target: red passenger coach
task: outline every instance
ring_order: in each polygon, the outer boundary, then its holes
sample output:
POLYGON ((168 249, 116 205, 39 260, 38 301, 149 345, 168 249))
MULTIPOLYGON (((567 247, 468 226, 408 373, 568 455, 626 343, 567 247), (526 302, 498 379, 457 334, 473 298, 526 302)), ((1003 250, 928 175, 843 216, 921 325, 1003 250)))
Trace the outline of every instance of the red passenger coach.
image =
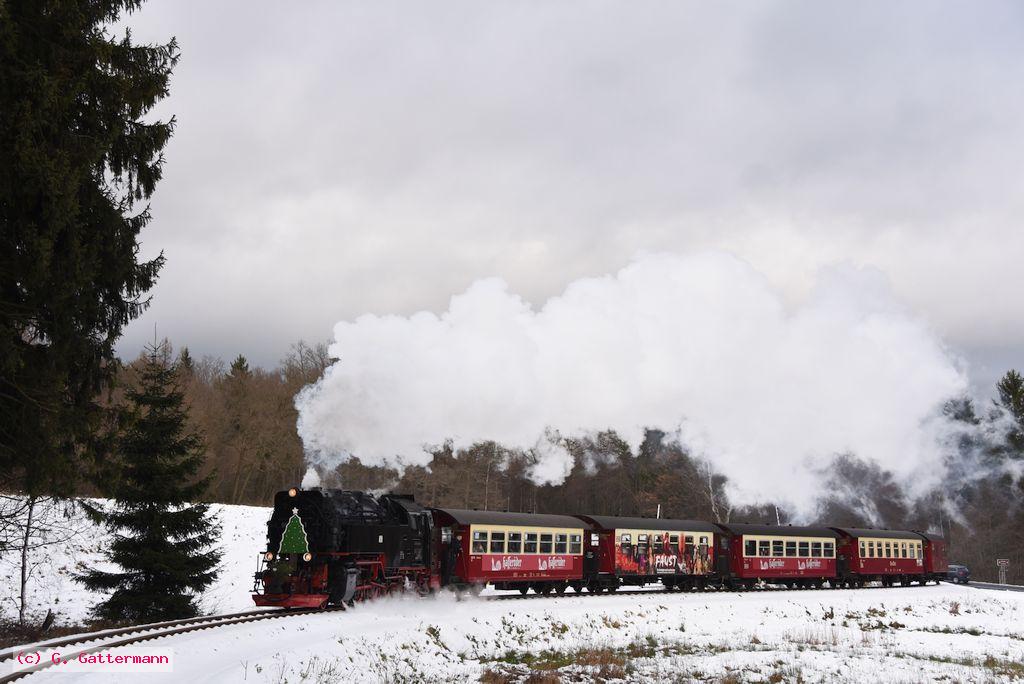
POLYGON ((938 535, 919 532, 915 533, 924 540, 924 570, 925 580, 934 580, 937 584, 947 578, 948 564, 946 552, 946 542, 944 538, 938 535))
POLYGON ((714 573, 714 556, 716 527, 706 522, 687 520, 601 516, 576 516, 593 527, 591 544, 597 547, 598 575, 590 579, 590 589, 597 591, 608 589, 614 591, 621 584, 638 586, 653 582, 659 582, 669 589, 686 589, 703 588, 714 573))
POLYGON ((584 536, 589 534, 590 526, 578 518, 566 516, 452 509, 433 509, 435 528, 441 548, 441 568, 442 584, 450 583, 459 588, 477 590, 490 583, 497 589, 515 589, 524 594, 532 587, 536 593, 561 592, 570 587, 582 591, 585 565, 584 536))
POLYGON ((924 538, 918 533, 903 531, 832 527, 840 536, 839 542, 841 565, 840 574, 848 575, 851 582, 859 587, 870 581, 879 581, 886 587, 898 582, 906 587, 912 581, 924 582, 924 538))
POLYGON ((719 562, 721 575, 725 576, 731 573, 731 577, 726 580, 727 584, 750 589, 757 581, 790 586, 820 586, 827 580, 834 583, 836 575, 836 541, 839 535, 831 529, 822 527, 780 526, 734 523, 716 524, 724 533, 720 546, 719 562))

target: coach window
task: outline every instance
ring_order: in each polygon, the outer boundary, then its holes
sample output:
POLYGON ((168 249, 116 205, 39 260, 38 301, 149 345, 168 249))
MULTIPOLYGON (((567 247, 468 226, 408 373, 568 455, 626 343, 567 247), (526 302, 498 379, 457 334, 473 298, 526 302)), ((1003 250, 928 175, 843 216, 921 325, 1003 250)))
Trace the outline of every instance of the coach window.
POLYGON ((568 534, 557 534, 555 540, 554 553, 559 554, 567 554, 567 546, 568 534))
POLYGON ((570 544, 569 553, 578 555, 582 553, 582 536, 578 534, 570 535, 570 544))
POLYGON ((750 557, 757 556, 757 542, 754 540, 745 540, 745 546, 744 555, 750 557))
POLYGON ((638 534, 637 543, 638 548, 641 554, 645 554, 647 549, 648 543, 648 535, 644 534, 638 534))
POLYGON ((507 552, 510 554, 519 554, 522 550, 522 532, 508 532, 507 552))
POLYGON ((782 557, 784 554, 784 542, 781 540, 772 540, 772 556, 777 557, 782 557))
POLYGON ((820 558, 822 555, 822 542, 811 542, 810 547, 810 556, 814 558, 820 558))
POLYGON ((552 553, 552 548, 553 534, 540 534, 540 554, 548 554, 552 553))
POLYGON ((920 543, 917 546, 917 559, 922 559, 923 557, 923 547, 920 543))
POLYGON ((892 543, 890 542, 885 542, 885 557, 887 558, 891 558, 893 557, 892 552, 892 543))
POLYGON ((825 542, 823 548, 823 552, 825 557, 830 558, 834 558, 834 544, 831 542, 825 542))
MULTIPOLYGON (((694 545, 694 536, 688 535, 684 537, 685 547, 685 553, 687 557, 692 557, 693 553, 694 545)), ((750 555, 755 555, 752 551, 750 555)))
POLYGON ((871 558, 875 558, 875 550, 873 541, 868 541, 867 544, 868 552, 867 557, 871 558))
POLYGON ((487 532, 478 531, 474 531, 472 538, 472 553, 478 554, 487 552, 487 532))
POLYGON ((671 550, 674 551, 678 550, 679 546, 679 535, 670 535, 670 540, 671 550))
POLYGON ((527 553, 537 553, 538 548, 537 537, 539 536, 535 533, 525 533, 524 552, 527 553))
POLYGON ((624 553, 629 553, 631 546, 631 534, 620 534, 620 547, 624 553))
POLYGON ((505 532, 491 532, 490 537, 490 553, 504 553, 505 547, 505 532))
POLYGON ((758 543, 758 555, 762 557, 767 557, 771 555, 771 543, 767 540, 760 540, 758 543))
POLYGON ((709 548, 709 541, 708 537, 703 536, 699 538, 699 546, 701 554, 703 555, 707 553, 709 548))
POLYGON ((804 541, 799 543, 798 547, 799 551, 798 552, 800 557, 809 557, 809 542, 804 541))
POLYGON ((661 554, 663 551, 663 536, 655 533, 653 541, 653 552, 656 554, 661 554))
POLYGON ((867 557, 867 549, 866 542, 862 540, 859 544, 860 554, 861 558, 867 557))
POLYGON ((797 554, 797 543, 794 541, 786 541, 785 544, 785 555, 788 557, 795 557, 797 554))

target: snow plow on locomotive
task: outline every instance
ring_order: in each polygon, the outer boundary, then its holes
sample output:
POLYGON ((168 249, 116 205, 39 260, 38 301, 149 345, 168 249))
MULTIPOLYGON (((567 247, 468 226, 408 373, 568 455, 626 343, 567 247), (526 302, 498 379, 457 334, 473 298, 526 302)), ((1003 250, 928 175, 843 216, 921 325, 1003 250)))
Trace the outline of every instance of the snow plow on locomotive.
POLYGON ((256 605, 292 608, 323 608, 410 590, 426 595, 443 587, 477 594, 483 587, 541 594, 588 590, 591 594, 660 582, 668 591, 719 588, 743 590, 765 585, 793 587, 858 587, 874 581, 886 586, 941 580, 946 574, 945 541, 939 536, 918 532, 827 527, 740 524, 654 518, 518 513, 421 507, 411 496, 387 495, 375 497, 363 492, 315 489, 278 492, 268 528, 267 549, 261 556, 252 595, 256 605))

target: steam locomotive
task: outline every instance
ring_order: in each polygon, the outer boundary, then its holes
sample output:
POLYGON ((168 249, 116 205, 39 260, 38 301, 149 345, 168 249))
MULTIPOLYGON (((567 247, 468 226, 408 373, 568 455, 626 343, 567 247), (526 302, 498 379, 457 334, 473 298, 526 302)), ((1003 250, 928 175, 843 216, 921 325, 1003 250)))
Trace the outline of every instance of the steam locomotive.
POLYGON ((258 606, 313 608, 348 604, 407 590, 427 594, 443 588, 476 592, 488 584, 500 590, 547 593, 616 591, 620 586, 660 583, 668 590, 690 590, 716 587, 745 591, 761 583, 798 587, 858 587, 874 581, 886 585, 937 582, 946 575, 945 541, 925 532, 831 527, 754 525, 654 518, 535 514, 422 507, 409 495, 372 496, 363 492, 316 488, 278 492, 268 527, 267 546, 254 579, 253 599, 258 606))

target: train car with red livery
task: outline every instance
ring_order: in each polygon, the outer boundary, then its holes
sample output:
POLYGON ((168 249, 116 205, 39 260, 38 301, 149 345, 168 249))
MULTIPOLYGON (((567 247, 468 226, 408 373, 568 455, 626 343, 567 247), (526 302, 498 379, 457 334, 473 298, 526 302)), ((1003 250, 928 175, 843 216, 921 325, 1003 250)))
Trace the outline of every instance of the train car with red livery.
POLYGON ((924 581, 933 580, 937 584, 946 579, 948 570, 948 562, 945 539, 939 535, 923 532, 916 532, 924 541, 924 581))
POLYGON ((944 580, 948 568, 944 538, 923 532, 834 527, 790 526, 593 515, 553 515, 422 507, 408 495, 374 495, 357 491, 294 488, 277 494, 267 529, 267 545, 254 578, 253 599, 257 605, 290 608, 324 608, 411 590, 425 594, 444 588, 475 592, 489 585, 496 589, 545 594, 567 590, 614 591, 623 585, 662 584, 668 590, 713 587, 749 589, 760 583, 796 587, 855 587, 878 581, 884 586, 944 580))
POLYGON ((833 527, 840 537, 838 543, 840 562, 840 574, 847 585, 862 586, 869 582, 881 582, 883 586, 890 586, 897 583, 907 587, 912 581, 924 583, 924 554, 925 538, 915 532, 907 531, 833 527))
POLYGON ((723 575, 725 584, 734 588, 751 588, 759 582, 785 585, 789 587, 821 587, 826 580, 833 584, 837 575, 836 545, 839 534, 828 527, 779 526, 738 523, 718 523, 723 535, 719 550, 719 572, 723 575))
POLYGON ((590 578, 588 585, 593 591, 615 590, 622 585, 641 586, 650 583, 661 583, 668 589, 688 590, 702 588, 717 581, 714 570, 715 535, 719 530, 713 525, 702 521, 608 516, 581 515, 576 516, 592 527, 592 536, 597 548, 597 576, 590 578))
POLYGON ((589 542, 590 525, 578 518, 569 516, 435 508, 433 512, 435 528, 439 536, 442 584, 461 590, 478 591, 488 584, 502 590, 517 590, 525 594, 531 589, 538 593, 563 592, 570 587, 578 592, 584 588, 587 571, 593 569, 595 555, 592 549, 584 549, 585 542, 589 542))

